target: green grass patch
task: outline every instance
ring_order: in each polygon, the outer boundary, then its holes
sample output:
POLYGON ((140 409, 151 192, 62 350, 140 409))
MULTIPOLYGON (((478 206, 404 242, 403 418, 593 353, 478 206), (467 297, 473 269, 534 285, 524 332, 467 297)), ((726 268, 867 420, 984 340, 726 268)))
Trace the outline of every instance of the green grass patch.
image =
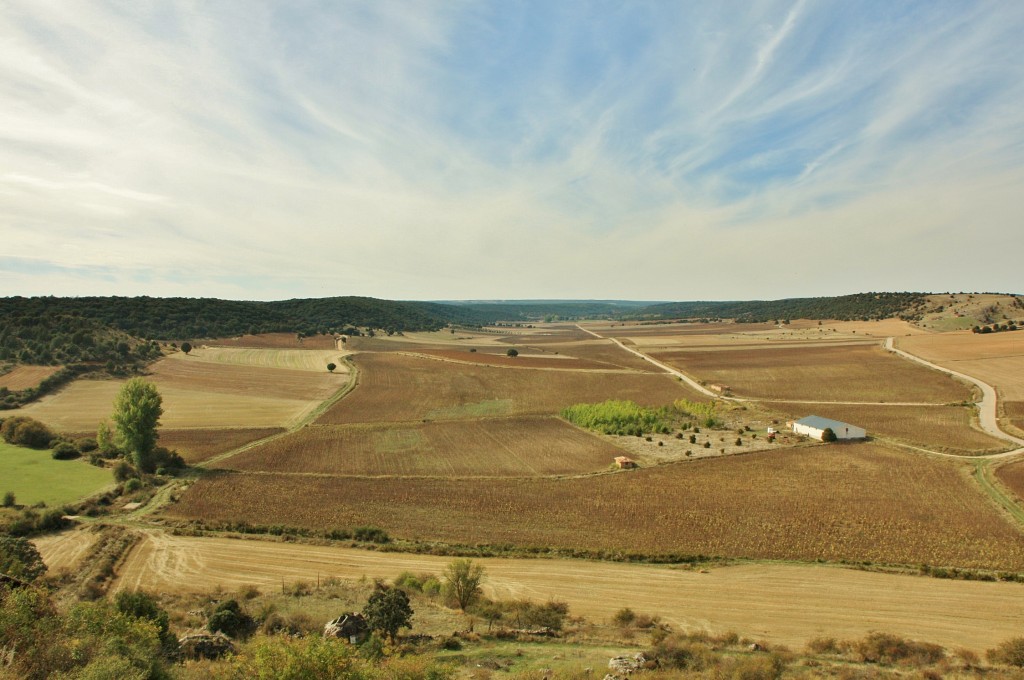
POLYGON ((112 471, 93 466, 82 460, 53 460, 49 451, 29 449, 0 442, 0 496, 9 491, 14 492, 18 505, 33 505, 41 501, 51 507, 65 504, 96 493, 113 484, 112 471))
POLYGON ((508 415, 513 412, 513 399, 494 399, 472 403, 435 409, 426 414, 427 419, 446 419, 476 417, 499 416, 508 415))
POLYGON ((654 409, 642 407, 632 401, 608 400, 597 404, 578 404, 565 408, 561 413, 562 417, 577 426, 607 434, 624 435, 638 435, 655 432, 668 432, 670 428, 670 415, 667 409, 654 409))

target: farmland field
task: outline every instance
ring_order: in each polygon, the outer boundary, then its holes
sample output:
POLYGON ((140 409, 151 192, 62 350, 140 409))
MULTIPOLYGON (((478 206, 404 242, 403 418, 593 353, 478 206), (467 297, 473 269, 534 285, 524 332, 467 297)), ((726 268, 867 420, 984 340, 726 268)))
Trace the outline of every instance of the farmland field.
POLYGON ((976 334, 968 332, 945 333, 897 339, 897 347, 935 363, 975 377, 996 387, 1000 398, 1012 401, 1024 401, 1024 331, 985 334, 976 334))
POLYGON ((865 428, 870 436, 887 436, 910 444, 944 452, 970 454, 982 454, 1005 450, 1009 447, 1006 441, 991 436, 972 426, 972 420, 976 420, 975 408, 962 406, 897 406, 884 404, 874 405, 851 405, 820 403, 793 404, 764 402, 762 406, 796 419, 813 414, 854 424, 865 428))
POLYGON ((391 353, 356 354, 354 361, 360 372, 359 387, 318 418, 318 424, 339 424, 410 421, 532 414, 551 415, 574 403, 599 401, 614 398, 633 400, 643 405, 664 405, 681 398, 700 400, 700 395, 686 387, 679 381, 667 375, 589 371, 520 370, 468 365, 391 353))
POLYGON ((1024 534, 974 487, 964 465, 866 444, 816 446, 705 460, 590 477, 561 479, 404 479, 399 485, 388 479, 326 477, 224 472, 199 479, 167 513, 175 518, 328 528, 375 525, 400 538, 461 544, 484 543, 583 550, 808 560, 846 560, 1024 570, 1024 534))
POLYGON ((160 429, 158 445, 179 452, 188 464, 196 464, 220 453, 232 450, 246 444, 284 431, 284 428, 222 428, 218 429, 160 429))
POLYGON ((522 352, 517 357, 510 357, 505 354, 474 352, 463 350, 439 349, 423 349, 419 353, 441 359, 509 368, 541 368, 561 370, 590 370, 594 369, 613 370, 620 368, 613 365, 580 359, 565 355, 535 355, 522 352))
POLYGON ((60 370, 61 366, 40 366, 18 365, 7 373, 0 375, 0 388, 7 388, 12 391, 19 391, 34 387, 48 377, 60 370))
POLYGON ((787 399, 825 401, 855 401, 949 403, 972 399, 971 388, 944 374, 896 357, 878 345, 869 346, 760 348, 714 351, 681 350, 649 353, 659 360, 702 380, 730 385, 737 395, 766 399, 787 399))
POLYGON ((1024 431, 1024 401, 1003 401, 1002 405, 1004 412, 1012 425, 1020 430, 1024 431))
POLYGON ((248 348, 204 346, 195 348, 187 355, 181 352, 169 355, 168 360, 193 362, 204 362, 265 368, 275 368, 310 371, 320 373, 327 373, 327 363, 336 363, 335 373, 345 373, 348 367, 340 359, 346 352, 335 350, 285 349, 258 349, 248 348))
POLYGON ((295 333, 268 333, 257 335, 246 335, 238 337, 199 341, 198 343, 221 347, 238 347, 262 349, 296 349, 319 350, 331 350, 336 349, 336 343, 332 335, 318 335, 299 339, 295 333))
MULTIPOLYGON (((884 630, 954 648, 965 647, 981 652, 1019 633, 1019 622, 1024 616, 1024 588, 1021 584, 934 579, 860 571, 823 565, 749 564, 712 568, 705 573, 666 566, 551 559, 484 559, 477 560, 487 571, 484 594, 497 599, 567 600, 573 612, 598 623, 608 622, 623 607, 658 616, 675 629, 690 632, 704 630, 716 634, 731 630, 772 643, 801 647, 812 638, 826 634, 842 639, 861 638, 871 630, 884 630), (643 584, 625 589, 623 583, 643 584)), ((319 578, 390 580, 402 572, 441 574, 450 557, 378 552, 339 547, 221 538, 200 538, 149 532, 120 567, 113 591, 144 589, 167 593, 233 591, 252 584, 265 592, 280 588, 282 582, 314 582, 319 578)), ((81 530, 35 540, 47 564, 59 571, 72 565, 95 535, 81 530)))
POLYGON ((17 503, 27 506, 42 502, 53 508, 99 492, 113 484, 113 478, 110 470, 92 466, 82 460, 54 460, 49 450, 37 450, 13 446, 0 441, 0 495, 9 491, 15 492, 17 503))
POLYGON ((530 476, 583 473, 606 469, 622 451, 603 439, 583 432, 556 418, 527 417, 523 418, 417 423, 405 426, 383 425, 312 426, 224 460, 217 466, 238 470, 384 476, 446 475, 450 477, 473 476, 530 476))

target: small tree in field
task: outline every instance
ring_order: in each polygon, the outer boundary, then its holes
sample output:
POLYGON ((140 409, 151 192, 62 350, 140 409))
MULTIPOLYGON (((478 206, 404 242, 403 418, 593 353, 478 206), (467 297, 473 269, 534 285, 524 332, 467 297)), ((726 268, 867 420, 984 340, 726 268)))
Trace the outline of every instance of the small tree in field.
POLYGON ((463 612, 470 607, 480 594, 480 586, 485 576, 484 567, 474 563, 469 558, 455 559, 447 566, 444 577, 445 589, 463 612))
POLYGON ((411 628, 411 621, 413 613, 406 593, 398 588, 392 588, 378 587, 376 591, 370 595, 362 613, 370 629, 387 634, 393 643, 400 628, 411 628))
POLYGON ((154 465, 153 454, 158 436, 157 431, 160 416, 163 414, 162 399, 154 385, 140 378, 132 378, 122 387, 115 399, 113 418, 116 425, 118 443, 134 458, 136 466, 141 472, 153 472, 154 465))
POLYGON ((511 358, 517 357, 519 353, 518 352, 515 348, 509 348, 506 353, 508 357, 513 357, 511 358))
POLYGON ((837 441, 837 437, 834 432, 831 428, 825 428, 822 434, 822 441, 828 443, 837 441))
POLYGON ((332 373, 337 368, 336 364, 332 362, 327 364, 327 370, 332 373))
POLYGON ((193 348, 191 344, 188 342, 183 342, 180 348, 187 356, 190 353, 193 348))

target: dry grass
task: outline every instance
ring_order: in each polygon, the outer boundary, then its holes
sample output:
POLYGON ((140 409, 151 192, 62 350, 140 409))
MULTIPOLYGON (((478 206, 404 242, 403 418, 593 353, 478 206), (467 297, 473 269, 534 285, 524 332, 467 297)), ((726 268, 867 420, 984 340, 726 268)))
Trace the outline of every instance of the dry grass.
POLYGON ((229 451, 249 443, 285 431, 281 428, 223 428, 219 429, 185 429, 175 430, 161 429, 159 436, 159 445, 178 451, 189 465, 198 463, 218 454, 229 451))
POLYGON ((381 479, 229 473, 205 477, 189 489, 167 513, 178 518, 250 522, 323 528, 377 525, 397 537, 465 544, 479 543, 645 553, 670 553, 801 560, 844 560, 1024 570, 1024 534, 976 489, 962 464, 889 450, 873 443, 802 448, 701 461, 584 478, 496 480, 406 479, 400 484, 381 479))
POLYGON ((960 332, 937 334, 897 339, 897 347, 933 362, 978 378, 996 387, 1001 398, 1013 401, 1024 401, 1024 331, 985 334, 976 334, 968 332, 960 332))
POLYGON ((607 441, 579 430, 558 419, 534 417, 450 422, 418 423, 405 426, 383 425, 325 426, 308 427, 223 461, 218 466, 237 470, 383 476, 441 475, 454 477, 471 476, 532 476, 582 473, 606 469, 622 451, 607 441))
POLYGON ((347 367, 340 358, 347 352, 337 350, 289 349, 262 349, 227 347, 214 347, 204 346, 196 348, 188 355, 180 352, 168 356, 169 360, 235 365, 259 368, 270 368, 300 370, 326 374, 328 363, 336 363, 335 373, 347 372, 347 367))
POLYGON ((18 391, 34 387, 48 377, 60 370, 62 366, 38 366, 20 365, 15 367, 10 371, 0 376, 0 388, 5 387, 12 391, 18 391))
POLYGON ((245 335, 234 338, 223 338, 193 342, 193 346, 199 343, 223 347, 241 347, 263 349, 305 349, 328 350, 336 349, 336 343, 332 335, 322 335, 300 338, 294 333, 270 333, 257 335, 245 335))
POLYGON ((278 368, 266 368, 253 365, 234 365, 186 359, 164 359, 153 366, 150 378, 161 388, 170 388, 242 396, 266 396, 278 399, 321 402, 346 384, 348 377, 344 375, 332 375, 325 370, 315 373, 309 371, 278 368))
POLYGON ((341 424, 451 419, 534 414, 551 415, 574 403, 600 401, 611 398, 629 399, 645 405, 666 405, 679 398, 700 400, 701 396, 668 375, 534 370, 521 370, 469 365, 390 353, 357 354, 353 359, 361 372, 357 389, 336 404, 318 420, 318 424, 341 424))
POLYGON ((877 345, 853 345, 855 346, 773 347, 717 351, 672 351, 652 353, 656 358, 702 380, 730 385, 737 395, 768 399, 790 399, 807 400, 952 403, 972 398, 970 388, 946 375, 897 357, 877 345))
POLYGON ((843 405, 822 403, 806 404, 794 404, 765 402, 763 406, 793 419, 798 419, 811 414, 848 422, 865 428, 870 436, 885 436, 907 443, 937 451, 975 455, 1005 450, 1009 447, 1006 441, 992 437, 971 424, 976 422, 975 407, 959 406, 843 405))

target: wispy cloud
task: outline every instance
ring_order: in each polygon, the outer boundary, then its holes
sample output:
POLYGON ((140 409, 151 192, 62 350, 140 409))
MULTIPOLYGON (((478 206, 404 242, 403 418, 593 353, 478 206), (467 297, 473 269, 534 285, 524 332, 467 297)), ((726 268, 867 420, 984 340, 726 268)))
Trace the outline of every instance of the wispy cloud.
POLYGON ((490 3, 62 2, 12 1, 0 8, 0 286, 6 294, 169 294, 260 298, 352 294, 399 298, 528 297, 742 298, 824 294, 873 289, 1020 289, 1015 270, 1024 243, 1016 194, 1024 181, 1024 55, 1016 48, 1024 27, 1024 7, 1014 2, 839 3, 760 0, 730 3, 490 3))

